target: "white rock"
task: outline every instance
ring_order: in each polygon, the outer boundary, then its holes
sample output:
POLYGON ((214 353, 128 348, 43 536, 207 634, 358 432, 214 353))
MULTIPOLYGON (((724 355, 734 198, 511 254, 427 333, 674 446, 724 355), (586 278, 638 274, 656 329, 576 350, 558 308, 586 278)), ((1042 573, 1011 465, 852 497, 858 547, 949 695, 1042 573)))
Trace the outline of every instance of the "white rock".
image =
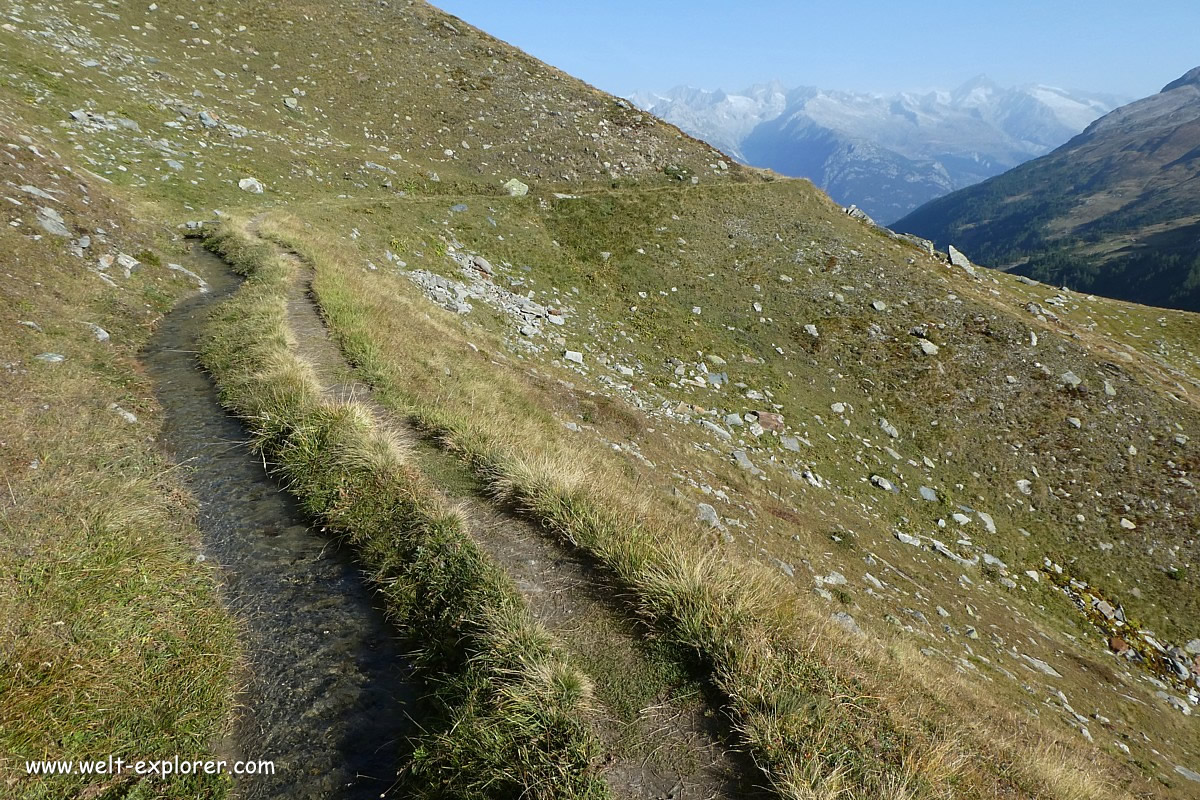
POLYGON ((504 183, 502 187, 507 191, 510 196, 518 197, 527 195, 530 187, 516 178, 512 178, 504 183))
POLYGON ((254 194, 262 194, 265 188, 261 181, 252 177, 239 179, 238 185, 241 190, 254 194))
POLYGON ((107 407, 111 410, 117 413, 126 423, 133 424, 138 421, 137 416, 115 403, 112 403, 107 407))
POLYGON ((565 360, 579 364, 584 364, 584 359, 582 353, 578 351, 566 350, 563 356, 565 360))

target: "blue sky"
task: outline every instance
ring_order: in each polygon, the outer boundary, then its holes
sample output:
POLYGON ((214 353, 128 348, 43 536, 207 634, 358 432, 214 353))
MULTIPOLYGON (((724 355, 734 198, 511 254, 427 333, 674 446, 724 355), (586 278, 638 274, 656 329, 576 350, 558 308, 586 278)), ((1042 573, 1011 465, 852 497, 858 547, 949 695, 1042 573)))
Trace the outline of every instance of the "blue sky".
POLYGON ((1138 97, 1150 94, 1193 67, 1200 66, 1200 2, 1135 2, 1131 0, 852 0, 840 2, 757 0, 739 3, 710 0, 573 0, 433 0, 435 5, 604 90, 623 95, 638 89, 665 89, 680 84, 709 88, 737 89, 776 78, 788 85, 867 91, 950 88, 982 72, 1004 86, 1033 82, 1138 97))

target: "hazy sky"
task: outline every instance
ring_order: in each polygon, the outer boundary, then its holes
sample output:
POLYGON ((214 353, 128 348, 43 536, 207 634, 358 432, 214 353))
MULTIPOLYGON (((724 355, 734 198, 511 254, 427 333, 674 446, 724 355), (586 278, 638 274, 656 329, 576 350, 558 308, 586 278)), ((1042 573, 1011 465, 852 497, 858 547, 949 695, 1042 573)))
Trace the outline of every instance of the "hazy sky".
POLYGON ((966 0, 816 0, 725 2, 698 0, 433 0, 435 5, 545 61, 612 93, 627 94, 638 89, 664 89, 683 84, 704 88, 737 89, 776 78, 789 86, 812 85, 824 88, 887 92, 904 89, 951 88, 982 72, 1004 86, 1033 82, 1139 97, 1152 93, 1200 63, 1200 3, 1195 0, 966 0))

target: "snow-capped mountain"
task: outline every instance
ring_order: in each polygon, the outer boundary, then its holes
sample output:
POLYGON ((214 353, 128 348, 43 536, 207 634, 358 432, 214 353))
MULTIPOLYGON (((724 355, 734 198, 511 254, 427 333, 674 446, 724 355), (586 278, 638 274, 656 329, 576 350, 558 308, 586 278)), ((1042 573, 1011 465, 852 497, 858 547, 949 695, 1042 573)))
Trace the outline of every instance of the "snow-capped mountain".
POLYGON ((629 96, 632 102, 719 148, 744 163, 810 179, 843 204, 855 203, 881 222, 890 222, 932 199, 983 180, 1050 151, 1123 102, 1121 98, 1036 85, 1005 89, 981 75, 951 91, 878 95, 802 87, 789 90, 778 83, 757 85, 736 93, 679 87, 664 93, 639 92, 629 96))

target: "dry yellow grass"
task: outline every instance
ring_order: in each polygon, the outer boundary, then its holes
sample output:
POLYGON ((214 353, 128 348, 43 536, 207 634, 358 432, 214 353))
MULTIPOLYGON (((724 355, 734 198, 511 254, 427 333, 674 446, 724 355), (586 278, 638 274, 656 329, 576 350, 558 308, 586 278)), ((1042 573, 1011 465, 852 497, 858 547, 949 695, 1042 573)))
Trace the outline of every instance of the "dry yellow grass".
POLYGON ((472 464, 498 496, 522 508, 567 541, 595 556, 633 589, 641 613, 659 623, 666 634, 701 653, 738 715, 739 725, 777 790, 785 797, 879 796, 908 797, 1000 796, 1016 791, 1057 798, 1125 796, 1101 776, 1116 766, 1099 757, 1085 771, 1065 757, 1078 747, 1046 747, 1060 736, 1007 710, 1003 701, 898 643, 889 647, 872 640, 853 643, 774 574, 720 546, 648 489, 637 485, 600 450, 564 440, 548 422, 538 393, 486 354, 500 349, 483 330, 472 334, 482 355, 469 348, 460 329, 405 296, 383 297, 368 287, 370 278, 341 261, 335 240, 286 217, 273 217, 262 230, 293 247, 318 268, 314 289, 347 354, 380 391, 379 397, 427 428, 431 436, 472 464))

